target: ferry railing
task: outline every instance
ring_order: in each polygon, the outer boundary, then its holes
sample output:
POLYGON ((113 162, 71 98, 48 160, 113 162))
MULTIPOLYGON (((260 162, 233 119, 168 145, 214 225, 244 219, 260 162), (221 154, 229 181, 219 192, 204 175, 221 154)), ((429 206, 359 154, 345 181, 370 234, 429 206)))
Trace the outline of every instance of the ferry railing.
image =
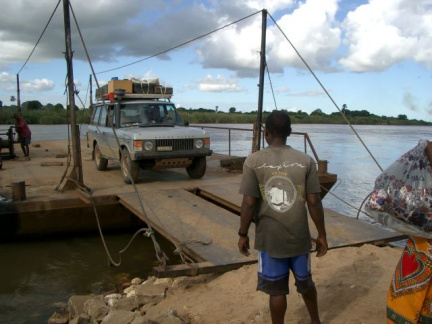
MULTIPOLYGON (((222 127, 214 126, 196 125, 192 125, 190 126, 197 127, 198 127, 204 130, 206 128, 210 129, 227 130, 228 132, 228 155, 231 156, 231 147, 232 147, 231 143, 231 139, 232 131, 242 131, 253 132, 253 129, 249 129, 233 127, 222 127)), ((304 152, 308 154, 307 148, 309 147, 315 159, 318 163, 321 161, 318 156, 316 151, 314 148, 308 133, 300 132, 292 132, 290 136, 294 135, 303 136, 303 144, 304 152)), ((263 135, 262 140, 262 147, 265 147, 265 140, 263 135)))

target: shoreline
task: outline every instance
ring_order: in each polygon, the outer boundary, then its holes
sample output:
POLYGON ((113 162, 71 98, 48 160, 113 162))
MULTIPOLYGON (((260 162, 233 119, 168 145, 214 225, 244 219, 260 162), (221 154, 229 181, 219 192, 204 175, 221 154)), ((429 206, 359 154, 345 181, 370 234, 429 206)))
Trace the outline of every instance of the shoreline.
MULTIPOLYGON (((255 264, 221 274, 201 275, 194 277, 181 277, 170 279, 157 279, 151 276, 143 283, 137 278, 131 279, 131 286, 117 293, 111 293, 95 296, 72 296, 69 305, 76 305, 68 312, 62 313, 64 317, 71 315, 70 324, 79 317, 103 320, 102 323, 147 323, 152 320, 161 323, 189 323, 193 324, 228 323, 271 323, 268 305, 268 296, 261 292, 255 290, 257 265, 255 264), (79 307, 83 312, 76 312, 79 307), (75 307, 80 304, 84 306, 75 307)), ((317 288, 320 314, 323 323, 334 324, 369 324, 384 323, 386 316, 386 297, 393 273, 402 252, 401 248, 387 246, 383 247, 366 244, 359 247, 348 247, 331 250, 324 257, 318 258, 312 256, 312 273, 317 288)), ((285 323, 305 324, 310 322, 306 308, 291 279, 287 313, 285 319, 285 323)), ((53 319, 58 318, 59 314, 53 314, 53 319)))

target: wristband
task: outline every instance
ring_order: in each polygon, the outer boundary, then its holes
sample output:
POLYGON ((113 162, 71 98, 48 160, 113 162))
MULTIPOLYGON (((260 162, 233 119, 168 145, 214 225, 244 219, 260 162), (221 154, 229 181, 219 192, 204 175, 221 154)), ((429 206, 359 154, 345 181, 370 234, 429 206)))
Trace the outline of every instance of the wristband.
POLYGON ((238 235, 242 237, 248 237, 248 233, 246 232, 247 233, 242 233, 239 231, 238 230, 238 235))

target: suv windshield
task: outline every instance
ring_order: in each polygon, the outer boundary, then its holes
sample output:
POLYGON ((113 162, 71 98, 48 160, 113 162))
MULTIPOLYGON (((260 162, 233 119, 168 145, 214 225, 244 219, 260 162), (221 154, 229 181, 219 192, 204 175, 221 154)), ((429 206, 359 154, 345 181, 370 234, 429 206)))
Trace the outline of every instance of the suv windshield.
POLYGON ((166 126, 183 125, 174 105, 172 104, 159 102, 161 103, 147 103, 121 104, 120 109, 120 123, 121 127, 136 126, 160 126, 158 125, 166 126))

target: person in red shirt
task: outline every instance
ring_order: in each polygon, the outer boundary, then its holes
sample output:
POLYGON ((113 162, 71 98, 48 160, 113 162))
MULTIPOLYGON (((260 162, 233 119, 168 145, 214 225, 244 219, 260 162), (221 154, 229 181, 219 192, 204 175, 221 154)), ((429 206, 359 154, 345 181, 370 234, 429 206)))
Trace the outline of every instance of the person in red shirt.
POLYGON ((16 121, 15 124, 15 130, 19 137, 19 141, 25 157, 29 157, 29 145, 31 142, 31 131, 28 125, 24 119, 25 118, 21 117, 18 113, 14 113, 14 117, 16 121))

